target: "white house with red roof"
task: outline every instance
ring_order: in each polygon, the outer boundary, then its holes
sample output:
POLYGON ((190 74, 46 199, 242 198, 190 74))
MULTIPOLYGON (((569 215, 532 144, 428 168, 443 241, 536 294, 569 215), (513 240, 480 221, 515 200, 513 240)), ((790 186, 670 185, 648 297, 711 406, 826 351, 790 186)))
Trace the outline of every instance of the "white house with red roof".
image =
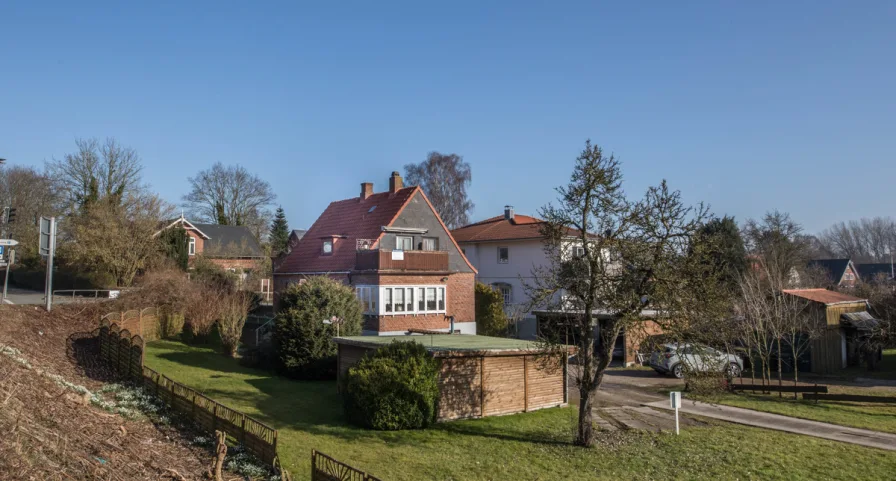
POLYGON ((299 282, 311 276, 325 275, 353 286, 364 308, 365 320, 363 335, 392 335, 416 332, 451 330, 474 334, 476 330, 474 296, 475 268, 465 256, 421 189, 417 186, 405 187, 399 172, 392 172, 387 192, 373 193, 373 183, 362 183, 359 197, 332 202, 274 269, 275 306, 280 292, 291 283, 299 282))
POLYGON ((494 217, 453 230, 452 234, 466 256, 478 271, 477 279, 481 282, 492 286, 501 291, 504 297, 505 308, 510 314, 520 318, 518 325, 518 335, 522 338, 536 338, 536 318, 528 308, 528 298, 524 290, 524 284, 528 280, 533 280, 533 270, 538 267, 547 265, 550 261, 544 251, 544 238, 540 231, 543 221, 534 217, 516 214, 512 206, 505 206, 504 215, 494 217))

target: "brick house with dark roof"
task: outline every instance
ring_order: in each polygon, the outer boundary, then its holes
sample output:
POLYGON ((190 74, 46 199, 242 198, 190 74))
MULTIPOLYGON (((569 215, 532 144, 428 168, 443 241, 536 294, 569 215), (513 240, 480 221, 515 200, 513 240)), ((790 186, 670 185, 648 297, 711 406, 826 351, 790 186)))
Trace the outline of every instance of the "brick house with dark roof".
POLYGON ((246 273, 257 267, 259 261, 267 259, 263 249, 249 228, 245 226, 235 226, 212 224, 202 224, 189 221, 183 216, 170 222, 154 235, 159 235, 162 231, 177 226, 183 227, 188 235, 188 251, 190 265, 197 255, 201 255, 224 269, 246 273))
POLYGON ((828 283, 826 286, 845 288, 850 288, 855 287, 859 280, 858 270, 851 260, 847 258, 842 259, 820 259, 810 260, 807 266, 808 270, 815 270, 825 277, 828 283))
POLYGON ((476 271, 464 255, 422 190, 418 186, 404 187, 399 172, 392 172, 387 192, 373 193, 373 183, 362 183, 360 196, 331 203, 274 270, 275 306, 278 294, 290 284, 312 276, 325 275, 354 287, 365 312, 364 335, 393 335, 415 330, 449 331, 452 327, 464 333, 475 333, 474 278, 476 271))

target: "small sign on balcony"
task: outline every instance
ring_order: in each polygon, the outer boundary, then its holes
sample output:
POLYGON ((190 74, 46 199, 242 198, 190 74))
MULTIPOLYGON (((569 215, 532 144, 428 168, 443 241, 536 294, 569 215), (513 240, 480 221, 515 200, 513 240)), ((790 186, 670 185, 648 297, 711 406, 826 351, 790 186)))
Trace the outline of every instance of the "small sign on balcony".
POLYGON ((356 250, 371 250, 375 241, 372 239, 356 239, 356 250))
POLYGON ((404 251, 402 250, 393 250, 391 259, 394 260, 404 260, 404 251))

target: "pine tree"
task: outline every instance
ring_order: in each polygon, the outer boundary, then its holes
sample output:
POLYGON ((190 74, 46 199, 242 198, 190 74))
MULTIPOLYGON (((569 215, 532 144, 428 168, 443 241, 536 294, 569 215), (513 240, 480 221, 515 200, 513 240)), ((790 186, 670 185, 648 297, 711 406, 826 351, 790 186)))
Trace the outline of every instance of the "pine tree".
POLYGON ((277 255, 285 251, 287 247, 289 236, 289 230, 288 225, 284 211, 281 206, 277 208, 274 218, 271 224, 270 233, 270 239, 272 254, 277 255))

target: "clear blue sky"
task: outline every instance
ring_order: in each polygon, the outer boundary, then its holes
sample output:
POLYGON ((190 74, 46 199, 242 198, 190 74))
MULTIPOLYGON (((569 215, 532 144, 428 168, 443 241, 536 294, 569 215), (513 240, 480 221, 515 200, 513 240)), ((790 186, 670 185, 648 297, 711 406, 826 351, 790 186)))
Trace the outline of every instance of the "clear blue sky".
POLYGON ((0 8, 0 152, 12 164, 39 165, 74 149, 74 138, 111 136, 140 151, 148 183, 165 198, 176 203, 188 188, 187 177, 217 161, 242 164, 273 184, 293 228, 307 227, 330 201, 357 195, 361 181, 374 181, 377 192, 386 188, 388 174, 434 150, 461 154, 473 167, 474 220, 497 215, 508 202, 522 213, 532 213, 554 197, 553 188, 567 181, 574 158, 588 137, 622 158, 630 196, 665 177, 692 202, 702 200, 742 220, 775 208, 787 211, 813 232, 841 219, 895 214, 893 189, 896 163, 896 1, 683 2, 505 2, 439 2, 319 2, 214 2, 197 2, 4 2, 0 8))

